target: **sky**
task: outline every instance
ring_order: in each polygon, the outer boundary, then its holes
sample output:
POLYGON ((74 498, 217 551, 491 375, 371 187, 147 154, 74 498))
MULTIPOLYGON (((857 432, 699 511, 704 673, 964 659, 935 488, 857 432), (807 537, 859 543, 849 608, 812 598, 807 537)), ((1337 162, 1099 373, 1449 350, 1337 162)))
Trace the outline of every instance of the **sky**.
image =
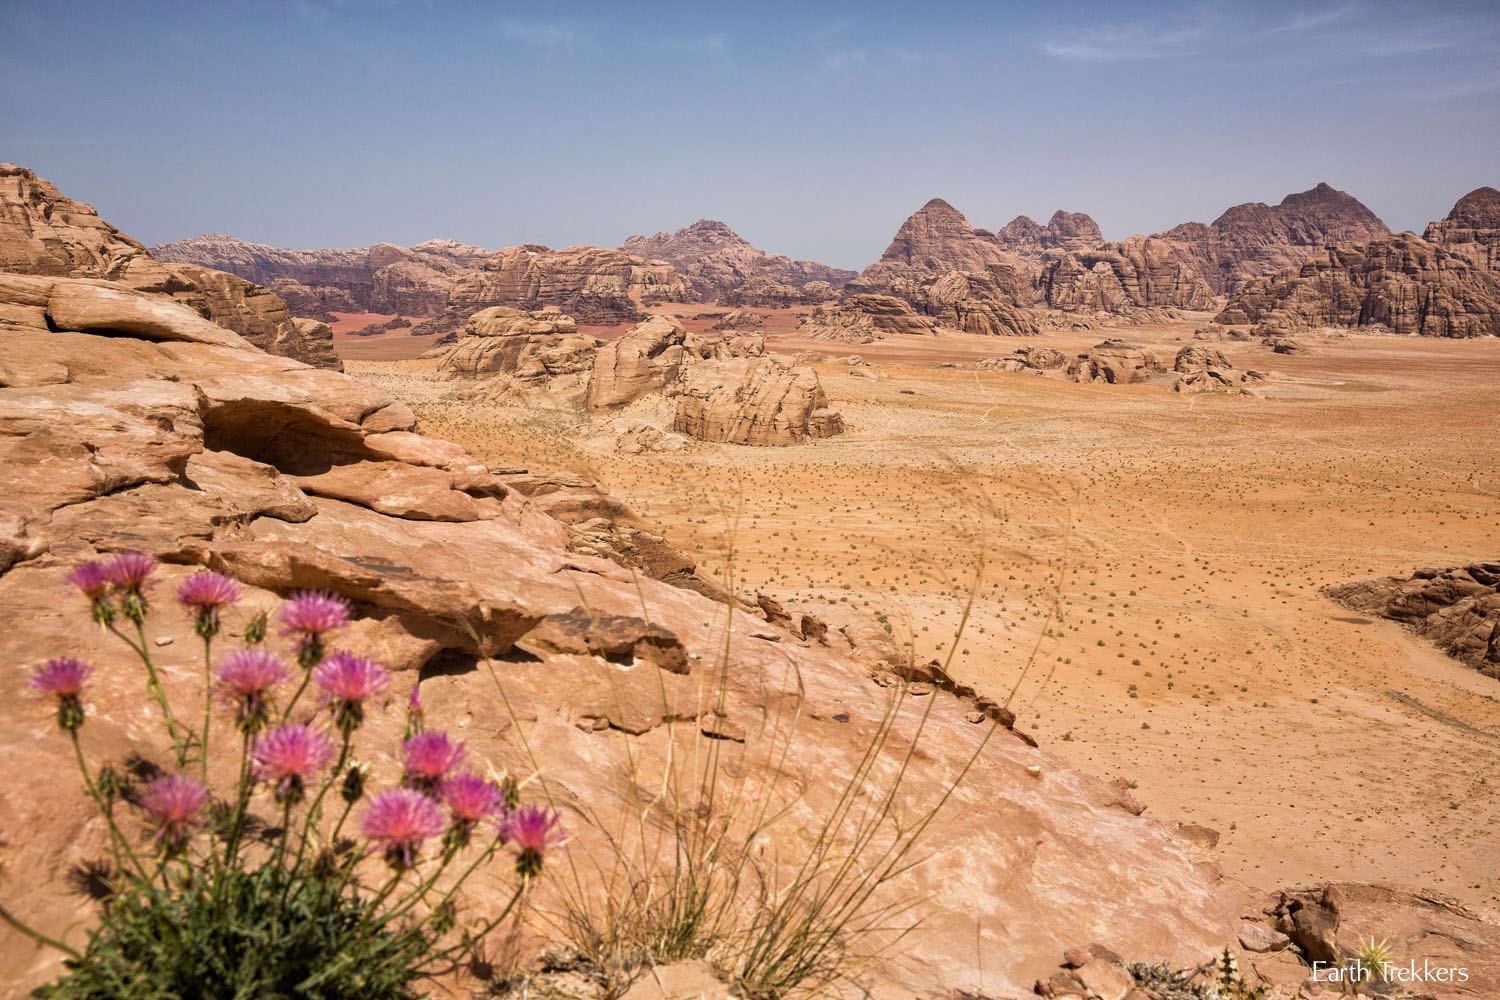
POLYGON ((618 245, 624 238, 715 217, 769 251, 857 269, 877 258, 903 219, 933 196, 947 199, 977 225, 995 228, 1023 213, 1043 222, 1057 208, 1091 213, 1109 239, 1212 218, 1234 203, 1277 200, 1324 180, 1357 196, 1393 228, 1419 230, 1475 186, 1500 184, 1500 4, 1327 0, 1305 3, 673 3, 530 3, 367 0, 153 3, 0 2, 0 158, 28 166, 148 245, 215 231, 285 247, 359 246, 446 237, 491 248, 521 243, 618 245))

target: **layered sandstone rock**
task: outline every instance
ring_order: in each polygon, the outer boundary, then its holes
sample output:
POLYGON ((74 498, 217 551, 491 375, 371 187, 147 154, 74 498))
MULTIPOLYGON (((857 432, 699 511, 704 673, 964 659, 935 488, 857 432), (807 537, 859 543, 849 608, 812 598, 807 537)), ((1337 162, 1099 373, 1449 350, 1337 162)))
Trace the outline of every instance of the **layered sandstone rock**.
POLYGON ((1152 376, 1165 369, 1154 353, 1145 348, 1119 340, 1106 340, 1092 348, 1070 365, 1069 376, 1073 381, 1085 383, 1098 382, 1113 384, 1130 384, 1150 381, 1152 376))
POLYGON ((0 270, 25 274, 102 278, 132 289, 168 297, 196 311, 202 317, 237 332, 259 348, 319 367, 342 369, 342 364, 333 352, 331 332, 325 327, 296 325, 285 303, 273 293, 235 275, 188 264, 163 263, 150 256, 144 247, 103 220, 91 206, 65 197, 56 187, 26 168, 0 163, 0 270))
POLYGON ((1289 194, 1276 207, 1252 202, 1231 207, 1208 226, 1188 222, 1158 235, 1161 239, 1181 244, 1198 259, 1202 277, 1217 294, 1232 293, 1251 279, 1272 275, 1301 264, 1334 242, 1368 242, 1390 234, 1384 223, 1354 197, 1323 182, 1308 191, 1289 194))
POLYGON ((1047 262, 1038 278, 1039 290, 1049 308, 1072 311, 1126 313, 1137 309, 1163 307, 1196 310, 1209 308, 1215 299, 1213 289, 1202 273, 1201 264, 1177 242, 1152 237, 1134 236, 1123 241, 1064 255, 1047 262))
POLYGON ((618 249, 627 254, 670 263, 689 280, 703 301, 763 308, 824 302, 822 284, 827 284, 830 295, 856 276, 852 272, 811 261, 793 260, 784 255, 766 253, 749 243, 721 222, 705 219, 671 233, 659 232, 650 237, 638 235, 629 237, 618 249), (820 283, 809 290, 809 283, 820 283))
POLYGON ((1031 264, 1010 250, 1002 240, 990 231, 974 227, 959 211, 942 199, 932 199, 905 221, 879 260, 865 269, 847 288, 852 292, 888 292, 897 281, 905 281, 915 286, 928 279, 953 271, 989 276, 1012 305, 1023 304, 1031 299, 1031 264))
POLYGON ((1040 258, 1048 251, 1073 252, 1096 248, 1105 242, 1097 224, 1088 214, 1057 210, 1044 227, 1026 216, 1019 216, 995 233, 1001 243, 1019 254, 1040 258))
POLYGON ((594 414, 617 410, 649 394, 658 393, 676 399, 672 430, 706 441, 750 445, 790 445, 843 432, 842 417, 831 410, 817 375, 810 367, 790 367, 765 355, 764 338, 751 335, 708 337, 689 332, 673 318, 657 314, 621 337, 598 348, 585 397, 585 406, 594 414))
POLYGON ((1366 244, 1341 244, 1330 247, 1298 269, 1247 283, 1226 305, 1216 319, 1222 323, 1265 323, 1280 329, 1332 326, 1373 328, 1399 334, 1445 337, 1500 336, 1500 272, 1489 269, 1476 251, 1478 243, 1456 252, 1410 233, 1401 233, 1366 244))
POLYGON ((527 310, 557 308, 584 324, 609 325, 642 320, 641 306, 663 301, 692 301, 695 293, 686 279, 665 262, 647 260, 615 250, 585 246, 553 250, 538 244, 504 249, 487 260, 481 270, 464 274, 454 285, 448 297, 448 313, 467 316, 480 309, 500 305, 527 310))
POLYGON ((929 335, 938 332, 938 322, 919 315, 908 302, 895 296, 874 294, 858 294, 845 297, 835 305, 815 308, 812 313, 799 319, 798 330, 804 336, 814 339, 856 343, 875 341, 892 334, 929 335))
POLYGON ((586 408, 596 413, 620 408, 651 392, 659 392, 680 376, 685 352, 683 345, 688 333, 681 323, 667 315, 654 315, 618 339, 605 344, 596 352, 586 396, 586 408))
POLYGON ((1468 256, 1479 265, 1492 272, 1500 271, 1500 191, 1492 187, 1481 187, 1469 193, 1458 201, 1445 219, 1430 223, 1424 232, 1425 239, 1450 251, 1468 256))
POLYGON ((685 376, 671 389, 677 400, 673 429, 701 440, 748 445, 780 446, 836 435, 845 430, 841 415, 829 409, 828 401, 816 373, 811 368, 786 366, 767 356, 707 360, 687 366, 685 376))
POLYGON ((439 378, 486 378, 500 373, 524 381, 536 381, 560 376, 580 375, 591 370, 600 340, 577 334, 577 325, 571 317, 555 311, 525 311, 503 307, 493 307, 476 312, 467 322, 464 336, 444 356, 438 367, 439 378))
POLYGON ((1233 392, 1250 393, 1253 385, 1266 381, 1269 377, 1266 373, 1253 369, 1239 370, 1219 350, 1195 343, 1183 347, 1175 355, 1172 371, 1178 374, 1172 385, 1173 391, 1181 393, 1216 392, 1233 392))
POLYGON ((923 278, 919 281, 898 280, 891 288, 894 293, 909 302, 914 302, 918 311, 937 320, 940 325, 968 333, 989 336, 1034 336, 1041 330, 1033 310, 1018 307, 990 274, 950 270, 936 277, 923 278))
POLYGON ((1448 654, 1476 668, 1488 676, 1500 678, 1500 562, 1480 562, 1460 567, 1419 569, 1409 577, 1386 577, 1329 587, 1326 593, 1351 609, 1395 620, 1439 645, 1448 654))
MULTIPOLYGON (((988 991, 1019 995, 1077 940, 1098 940, 1136 958, 1194 964, 1231 938, 1239 910, 1174 829, 1120 808, 1116 792, 1000 730, 983 746, 962 702, 943 691, 927 716, 902 690, 869 683, 867 669, 817 641, 769 641, 757 630, 731 629, 722 604, 569 548, 569 531, 459 447, 415 433, 412 412, 361 381, 263 353, 181 308, 147 326, 124 306, 115 326, 105 284, 35 276, 0 282, 0 370, 0 553, 0 658, 25 665, 56 654, 85 657, 99 666, 85 694, 84 752, 94 764, 135 754, 160 764, 171 754, 144 720, 142 681, 63 579, 81 559, 137 548, 164 560, 154 593, 167 596, 198 566, 239 576, 247 594, 225 623, 236 632, 253 612, 303 588, 323 589, 351 600, 355 622, 334 641, 358 653, 373 652, 399 671, 389 698, 367 706, 362 738, 384 747, 400 740, 408 695, 418 688, 428 727, 461 731, 474 766, 528 774, 544 768, 549 801, 563 812, 586 899, 614 849, 603 833, 640 816, 639 766, 656 775, 667 758, 693 760, 702 739, 716 739, 745 795, 772 802, 778 817, 757 863, 769 878, 790 878, 877 732, 889 731, 891 760, 904 762, 903 809, 925 810, 960 771, 968 774, 928 828, 923 842, 938 855, 882 889, 876 905, 901 905, 917 924, 903 942, 920 963, 878 956, 859 971, 879 994, 926 995, 981 980, 988 991), (51 303, 75 299, 92 332, 73 330, 51 303), (756 737, 769 720, 798 718, 778 740, 756 737), (975 915, 989 928, 976 947, 975 915)), ((13 668, 0 710, 0 749, 9 767, 0 802, 8 837, 7 893, 28 923, 76 943, 98 906, 76 893, 64 873, 96 854, 105 834, 79 791, 67 747, 13 668)), ((179 705, 199 705, 202 666, 191 620, 166 599, 152 601, 153 654, 168 695, 179 705)), ((0 930, 0 977, 24 991, 55 975, 58 968, 7 927, 0 930)), ((209 774, 222 788, 239 764, 232 739, 216 741, 209 774)), ((468 895, 462 919, 482 920, 497 914, 499 893, 468 895)), ((397 782, 397 766, 378 753, 368 761, 373 788, 397 782)), ((560 906, 550 879, 534 887, 538 912, 560 906)), ((256 819, 275 820, 257 798, 256 819)))
POLYGON ((201 265, 225 271, 276 289, 296 311, 322 316, 331 311, 362 311, 431 317, 447 309, 449 291, 459 275, 480 268, 496 252, 447 240, 432 240, 408 248, 385 242, 367 248, 294 250, 253 243, 218 233, 153 247, 152 254, 161 260, 201 265))

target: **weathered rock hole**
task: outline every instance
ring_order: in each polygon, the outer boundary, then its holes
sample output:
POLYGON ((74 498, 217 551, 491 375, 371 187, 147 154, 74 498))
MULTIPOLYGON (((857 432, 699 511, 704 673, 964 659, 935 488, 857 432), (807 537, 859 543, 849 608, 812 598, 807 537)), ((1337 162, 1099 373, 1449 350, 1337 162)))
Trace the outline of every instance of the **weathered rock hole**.
POLYGON ((205 446, 212 450, 227 451, 274 467, 286 475, 314 475, 328 471, 333 465, 373 458, 357 429, 334 426, 301 408, 267 400, 237 400, 212 406, 203 415, 205 446))

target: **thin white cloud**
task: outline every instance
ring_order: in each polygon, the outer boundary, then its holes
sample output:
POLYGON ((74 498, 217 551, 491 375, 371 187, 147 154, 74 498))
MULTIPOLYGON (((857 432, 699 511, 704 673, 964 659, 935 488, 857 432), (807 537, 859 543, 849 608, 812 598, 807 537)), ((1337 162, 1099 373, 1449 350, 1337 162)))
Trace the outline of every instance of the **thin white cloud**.
POLYGON ((865 65, 869 60, 869 52, 863 49, 841 48, 826 53, 823 59, 823 64, 826 68, 834 70, 847 70, 865 65))
POLYGON ((1042 49, 1055 58, 1079 61, 1108 61, 1154 59, 1185 54, 1191 51, 1191 46, 1204 35, 1203 26, 1195 24, 1167 27, 1134 24, 1087 29, 1043 42, 1042 49))
POLYGON ((518 43, 539 48, 558 50, 572 50, 578 41, 578 32, 573 26, 543 22, 524 22, 505 18, 500 24, 500 30, 503 36, 518 43))
POLYGON ((1362 9, 1362 4, 1354 0, 1337 6, 1299 13, 1288 20, 1265 29, 1264 34, 1270 35, 1292 33, 1301 34, 1344 21, 1362 9))

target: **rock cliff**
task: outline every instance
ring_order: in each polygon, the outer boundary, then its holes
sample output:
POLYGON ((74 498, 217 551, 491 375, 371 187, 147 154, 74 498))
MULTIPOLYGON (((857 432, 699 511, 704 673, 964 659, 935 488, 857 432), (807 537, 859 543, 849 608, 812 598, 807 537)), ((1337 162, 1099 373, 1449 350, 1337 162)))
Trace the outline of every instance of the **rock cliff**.
POLYGON ((325 327, 297 326, 285 303, 271 291, 231 274, 189 264, 165 263, 152 257, 141 244, 108 224, 90 205, 67 198, 56 187, 27 168, 0 163, 0 271, 26 274, 101 278, 141 291, 167 296, 212 321, 237 332, 257 347, 319 367, 339 369, 343 366, 332 350, 332 333, 325 327))
POLYGON ((622 252, 639 257, 669 262, 690 281, 703 301, 753 307, 773 307, 817 303, 855 277, 854 272, 762 251, 747 241, 721 222, 705 219, 671 233, 659 232, 652 236, 631 236, 619 248, 622 252))

